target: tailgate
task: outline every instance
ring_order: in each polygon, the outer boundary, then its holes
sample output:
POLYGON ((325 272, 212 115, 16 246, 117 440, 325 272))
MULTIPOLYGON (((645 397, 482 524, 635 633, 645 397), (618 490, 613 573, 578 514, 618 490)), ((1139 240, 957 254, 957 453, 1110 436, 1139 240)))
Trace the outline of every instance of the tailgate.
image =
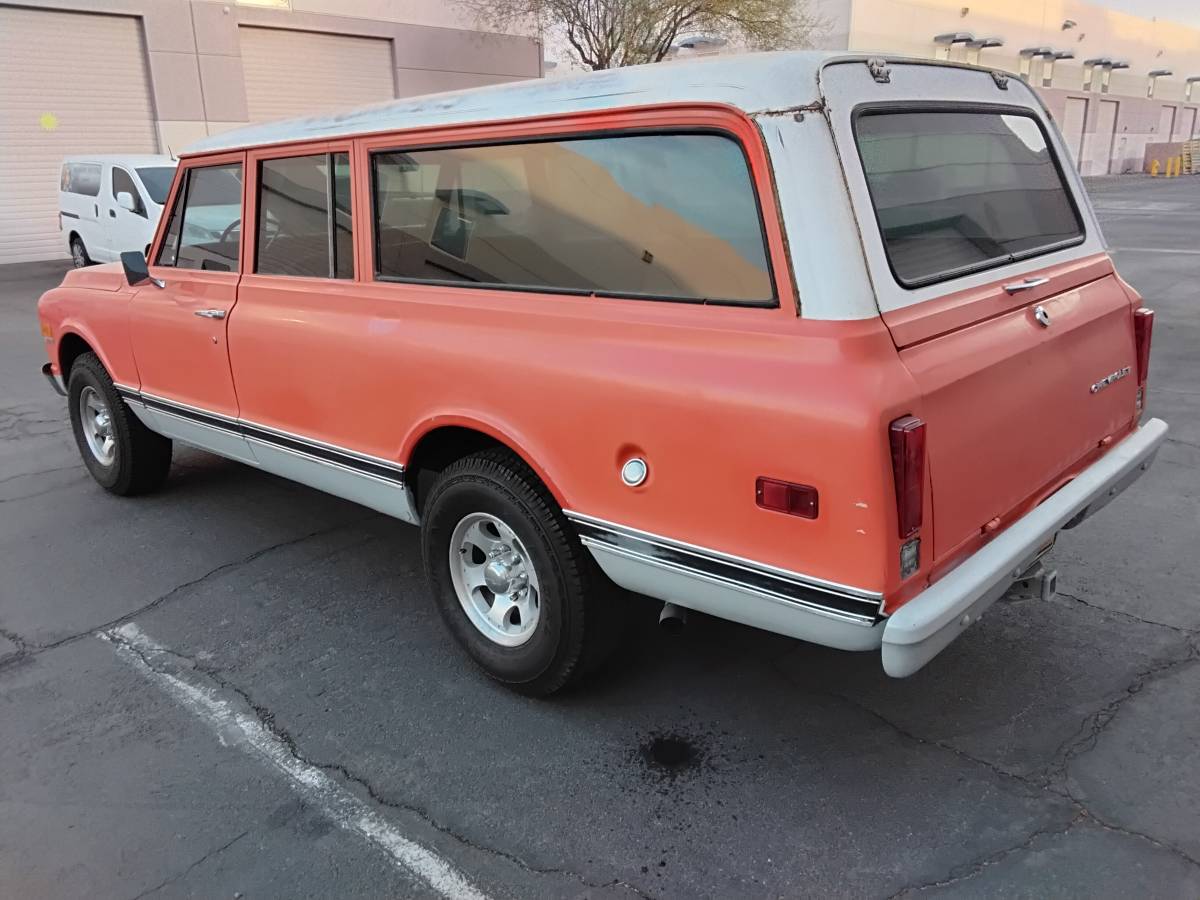
POLYGON ((996 285, 997 298, 978 291, 975 301, 960 301, 959 309, 992 304, 993 314, 943 333, 945 313, 904 310, 884 315, 900 348, 900 356, 921 389, 933 494, 935 559, 984 530, 996 518, 1005 519, 1034 494, 1053 488, 1085 456, 1109 437, 1128 428, 1134 416, 1137 386, 1131 305, 1105 258, 1097 264, 1041 273, 1050 281, 1027 303, 1005 304, 1003 286, 996 285), (1090 278, 1099 269, 1110 273, 1078 284, 1079 277, 1090 278))
POLYGON ((1132 300, 1115 275, 1085 192, 1057 129, 1026 83, 984 70, 906 61, 839 60, 821 71, 822 92, 859 225, 878 306, 902 360, 921 390, 920 407, 911 411, 924 421, 932 499, 932 559, 940 559, 964 542, 1001 527, 1028 501, 1042 497, 1072 475, 1083 458, 1134 422, 1137 387, 1132 300))

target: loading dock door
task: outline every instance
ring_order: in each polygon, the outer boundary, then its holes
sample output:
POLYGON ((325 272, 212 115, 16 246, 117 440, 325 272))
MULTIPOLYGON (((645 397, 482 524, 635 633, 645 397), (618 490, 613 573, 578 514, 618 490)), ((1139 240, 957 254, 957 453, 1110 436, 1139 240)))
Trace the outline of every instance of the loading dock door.
POLYGON ((390 40, 272 28, 241 26, 239 32, 249 117, 253 122, 328 112, 395 98, 395 80, 390 40))
POLYGON ((68 154, 157 153, 157 137, 140 23, 135 17, 0 6, 0 161, 0 263, 67 257, 66 241, 58 227, 58 194, 62 161, 68 154))

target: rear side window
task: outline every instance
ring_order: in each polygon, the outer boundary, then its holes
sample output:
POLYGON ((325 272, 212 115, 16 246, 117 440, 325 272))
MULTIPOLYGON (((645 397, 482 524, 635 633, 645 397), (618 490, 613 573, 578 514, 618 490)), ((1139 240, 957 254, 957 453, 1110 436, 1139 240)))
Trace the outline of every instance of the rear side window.
POLYGON ((238 267, 241 224, 242 166, 237 164, 189 168, 184 176, 185 180, 177 196, 164 240, 157 259, 158 265, 212 271, 236 271, 238 267))
POLYGON ((60 182, 61 191, 89 196, 99 196, 101 183, 101 168, 100 164, 84 163, 68 163, 63 166, 60 182))
POLYGON ((775 303, 757 199, 743 151, 734 139, 715 134, 658 134, 575 139, 376 153, 372 157, 377 278, 412 281, 449 282, 573 293, 765 305, 775 303))
POLYGON ((260 164, 256 271, 261 274, 338 278, 353 278, 353 256, 348 153, 336 153, 268 160, 260 164))
POLYGON ((866 111, 855 122, 856 139, 889 263, 898 281, 906 287, 916 287, 1055 250, 1082 241, 1084 235, 1080 217, 1040 123, 1031 115, 1015 113, 939 111, 866 111))

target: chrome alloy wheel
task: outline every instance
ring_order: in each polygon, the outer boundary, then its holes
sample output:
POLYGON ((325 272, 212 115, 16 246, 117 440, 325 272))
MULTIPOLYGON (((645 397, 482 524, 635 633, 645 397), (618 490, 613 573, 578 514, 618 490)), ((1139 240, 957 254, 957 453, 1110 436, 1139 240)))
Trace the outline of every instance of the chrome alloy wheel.
POLYGON ((532 638, 540 617, 540 586, 530 556, 513 530, 499 518, 485 513, 472 513, 463 518, 453 530, 449 547, 451 579, 460 604, 475 628, 496 644, 511 647, 519 646, 532 638))
POLYGON ((76 240, 71 243, 71 254, 74 268, 82 268, 87 266, 87 257, 83 245, 80 241, 76 240))
POLYGON ((92 386, 85 386, 80 394, 79 403, 80 425, 89 449, 97 461, 106 467, 112 465, 116 457, 116 445, 111 414, 107 404, 101 395, 92 386))

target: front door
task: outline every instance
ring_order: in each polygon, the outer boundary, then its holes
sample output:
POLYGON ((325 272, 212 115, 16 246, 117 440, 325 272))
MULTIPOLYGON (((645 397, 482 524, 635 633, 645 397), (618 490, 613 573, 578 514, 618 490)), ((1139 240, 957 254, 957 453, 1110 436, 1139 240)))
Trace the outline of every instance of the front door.
POLYGON ((139 188, 127 170, 118 166, 113 166, 107 191, 102 198, 104 210, 101 220, 106 231, 106 249, 113 259, 119 259, 121 252, 132 250, 144 250, 146 246, 146 233, 149 220, 146 203, 139 188), (129 210, 119 205, 118 196, 122 193, 128 193, 133 200, 134 210, 129 210))
MULTIPOLYGON (((226 344, 226 323, 236 301, 240 275, 243 166, 241 153, 180 169, 172 199, 167 227, 155 248, 150 273, 165 285, 146 284, 137 291, 130 306, 132 344, 140 379, 140 393, 149 410, 166 422, 165 433, 188 440, 192 425, 214 433, 221 423, 237 419, 238 409, 226 344)), ((229 455, 244 455, 222 447, 229 455)))

